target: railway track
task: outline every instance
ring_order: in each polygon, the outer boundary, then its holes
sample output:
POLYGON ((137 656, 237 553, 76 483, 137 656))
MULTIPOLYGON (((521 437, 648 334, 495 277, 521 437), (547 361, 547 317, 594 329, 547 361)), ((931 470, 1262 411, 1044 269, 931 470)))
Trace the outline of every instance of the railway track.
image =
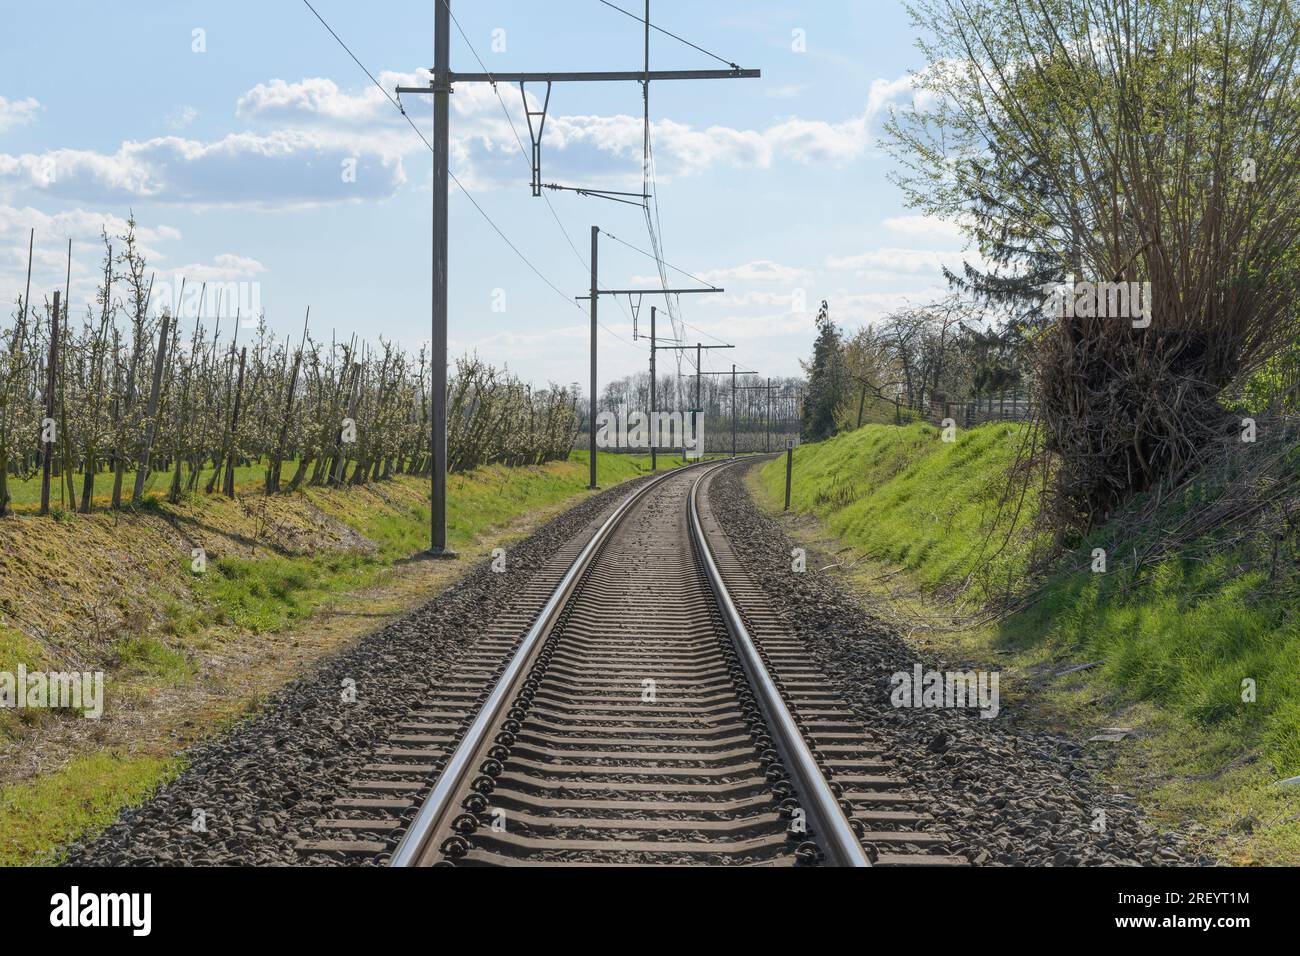
POLYGON ((711 478, 722 465, 710 463, 671 473, 645 485, 554 557, 428 699, 420 704, 349 787, 356 795, 341 800, 298 845, 302 853, 367 858, 396 865, 896 865, 965 863, 943 853, 943 841, 873 741, 737 561, 707 502, 711 478))

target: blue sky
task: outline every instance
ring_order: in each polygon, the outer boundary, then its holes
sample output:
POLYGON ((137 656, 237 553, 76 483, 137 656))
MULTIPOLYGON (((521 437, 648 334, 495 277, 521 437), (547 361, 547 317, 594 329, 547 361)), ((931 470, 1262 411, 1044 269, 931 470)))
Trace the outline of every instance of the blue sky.
MULTIPOLYGON (((36 228, 35 298, 63 286, 67 240, 74 239, 73 308, 93 297, 101 222, 114 232, 133 208, 158 281, 254 282, 271 327, 282 335, 296 333, 310 304, 313 334, 393 338, 414 347, 429 337, 430 159, 427 148, 299 0, 202 2, 140 0, 119 4, 72 0, 62 4, 7 4, 0 54, 0 294, 11 308, 24 281, 28 229, 36 228)), ((763 69, 763 79, 654 84, 651 99, 663 248, 666 260, 729 291, 682 300, 689 341, 730 341, 738 348, 706 360, 706 368, 729 368, 731 360, 770 376, 793 374, 810 349, 816 304, 828 298, 834 317, 850 330, 906 302, 920 303, 943 293, 939 262, 960 265, 965 245, 952 228, 904 209, 878 138, 886 108, 911 99, 907 72, 922 66, 906 11, 898 0, 795 2, 654 0, 651 20, 742 66, 763 69)), ((450 343, 539 383, 586 381, 587 319, 529 270, 453 185, 451 205, 450 343)), ((492 88, 461 85, 453 96, 452 170, 520 251, 567 296, 583 295, 589 277, 545 203, 528 192, 529 169, 492 88)), ((640 25, 596 0, 453 0, 452 11, 488 70, 627 70, 641 67, 640 25)), ((641 180, 641 98, 638 84, 558 84, 552 93, 543 158, 544 181, 636 190, 641 180)), ((425 82, 432 57, 433 0, 376 3, 312 0, 317 9, 384 85, 425 82)), ((592 224, 642 249, 650 248, 644 217, 638 208, 555 192, 550 203, 584 259, 592 224)), ((601 381, 645 368, 645 342, 633 343, 627 303, 602 300, 601 381)), ((654 262, 605 239, 601 247, 601 285, 608 288, 655 282, 654 262)), ((705 70, 721 64, 658 33, 651 42, 653 68, 705 70)), ((519 89, 499 87, 520 136, 528 143, 519 89)), ((452 69, 478 71, 470 46, 455 32, 452 69)), ((406 97, 406 107, 428 135, 428 97, 406 97)))

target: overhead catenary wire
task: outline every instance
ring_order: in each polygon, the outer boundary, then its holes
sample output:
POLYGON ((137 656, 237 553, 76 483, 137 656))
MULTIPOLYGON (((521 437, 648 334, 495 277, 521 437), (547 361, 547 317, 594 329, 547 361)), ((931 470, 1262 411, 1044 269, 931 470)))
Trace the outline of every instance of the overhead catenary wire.
MULTIPOLYGON (((525 163, 531 171, 533 163, 528 151, 524 146, 513 118, 501 94, 496 80, 449 6, 448 0, 440 0, 447 9, 448 15, 483 73, 488 76, 490 85, 498 100, 525 163)), ((569 247, 582 265, 584 271, 590 272, 590 262, 580 252, 556 211, 548 196, 543 193, 542 197, 569 247)), ((641 348, 599 322, 602 329, 637 348, 641 348)), ((620 301, 619 306, 631 324, 632 318, 620 301)), ((521 95, 525 95, 521 88, 521 95)))
MULTIPOLYGON (((666 290, 669 284, 665 267, 666 263, 663 255, 662 226, 659 211, 657 182, 655 178, 652 139, 651 135, 647 98, 647 107, 645 119, 645 154, 643 160, 643 190, 652 196, 651 201, 644 208, 645 221, 660 278, 662 288, 666 290), (653 205, 653 218, 650 206, 653 205)), ((680 300, 669 299, 667 303, 670 321, 676 335, 680 321, 680 300)))
MULTIPOLYGON (((448 0, 440 0, 447 9, 448 15, 488 81, 502 108, 526 164, 532 173, 532 160, 523 144, 512 116, 501 95, 494 73, 489 69, 449 6, 448 0)), ((603 195, 612 191, 595 188, 578 188, 546 183, 543 188, 554 190, 566 190, 609 200, 613 196, 630 196, 639 194, 614 192, 610 195, 603 195)), ((581 258, 581 254, 573 243, 567 231, 551 206, 549 199, 543 194, 552 213, 576 254, 581 258)), ((643 205, 640 203, 631 203, 626 200, 615 200, 633 205, 643 205)), ((521 95, 526 97, 526 93, 521 85, 521 95)))
MULTIPOLYGON (((374 76, 364 65, 337 33, 324 19, 308 0, 303 0, 306 6, 346 52, 361 70, 366 74, 385 97, 405 115, 405 111, 400 104, 378 81, 374 76)), ((423 134, 416 128, 417 133, 423 138, 423 134)))
POLYGON ((725 345, 730 345, 725 340, 707 331, 695 326, 688 324, 683 321, 683 326, 713 340, 714 342, 725 345))
MULTIPOLYGON (((657 188, 650 189, 655 180, 653 146, 649 122, 648 84, 645 91, 643 179, 643 195, 649 195, 654 202, 653 223, 649 204, 640 204, 645 212, 648 231, 657 254, 648 253, 602 230, 604 235, 641 254, 654 259, 659 267, 661 286, 666 290, 668 286, 665 266, 706 286, 711 284, 665 261, 662 256, 662 226, 657 199, 657 188)), ((499 89, 497 81, 451 9, 448 0, 439 0, 447 9, 448 15, 483 73, 487 76, 516 142, 525 165, 532 171, 532 160, 523 143, 512 115, 499 89)), ((728 65, 734 69, 739 69, 738 65, 706 50, 614 4, 601 0, 601 2, 649 27, 728 65)), ((685 330, 689 328, 718 342, 723 342, 716 336, 687 324, 680 314, 680 297, 667 298, 668 311, 677 341, 685 339, 685 330)), ((542 197, 568 245, 585 270, 591 269, 589 263, 576 246, 549 198, 543 192, 542 197)), ((631 324, 632 317, 620 299, 614 300, 631 324)), ((628 342, 601 323, 597 323, 606 331, 628 342)), ((681 352, 676 355, 680 373, 681 352)), ((687 365, 695 365, 687 354, 687 365)), ((527 95, 521 88, 521 95, 527 95)))
MULTIPOLYGON (((542 272, 518 247, 492 218, 454 174, 449 170, 448 175, 480 215, 523 263, 545 284, 549 287, 567 304, 585 315, 585 311, 542 272)), ((431 154, 434 148, 418 125, 412 120, 398 99, 389 93, 308 0, 302 1, 349 56, 386 98, 398 111, 420 138, 431 154)), ((603 324, 599 323, 604 331, 634 348, 641 350, 639 346, 603 324)))
MULTIPOLYGON (((604 230, 603 235, 613 240, 645 257, 658 260, 657 256, 634 245, 604 230)), ((712 287, 713 283, 703 279, 683 269, 665 261, 660 260, 668 268, 697 282, 702 285, 712 287)))
MULTIPOLYGON (((737 64, 671 32, 653 23, 647 23, 650 28, 713 58, 735 70, 741 69, 737 64)), ((647 22, 644 18, 613 3, 608 0, 599 0, 599 2, 643 24, 647 22)))
MULTIPOLYGON (((650 41, 652 24, 650 18, 650 0, 645 0, 645 18, 636 17, 612 3, 605 4, 631 17, 644 26, 643 134, 642 179, 642 193, 651 199, 643 207, 644 217, 660 280, 660 286, 666 293, 669 287, 668 279, 663 260, 663 251, 660 237, 661 229, 657 189, 654 173, 650 113, 650 41), (651 210, 652 203, 654 211, 653 216, 651 210)), ((666 295, 666 309, 675 338, 684 338, 684 329, 679 328, 680 299, 666 295)), ((678 373, 681 368, 681 356, 679 352, 675 357, 678 373)))

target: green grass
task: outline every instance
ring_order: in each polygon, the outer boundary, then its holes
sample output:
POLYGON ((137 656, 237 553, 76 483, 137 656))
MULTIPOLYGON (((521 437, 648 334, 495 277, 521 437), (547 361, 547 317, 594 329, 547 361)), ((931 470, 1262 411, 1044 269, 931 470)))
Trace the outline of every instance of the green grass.
MULTIPOLYGON (((30 478, 17 480, 11 478, 8 486, 13 509, 25 511, 38 509, 40 503, 42 478, 38 475, 30 478)), ((235 468, 235 486, 242 488, 262 483, 265 477, 266 463, 256 463, 235 468)), ((170 486, 171 472, 152 471, 145 479, 145 496, 162 497, 170 486)), ((97 505, 107 505, 111 499, 114 476, 112 471, 101 471, 96 474, 94 498, 97 505)), ((51 481, 51 497, 52 509, 68 510, 65 479, 54 477, 51 481)), ((121 496, 124 502, 130 502, 134 488, 135 472, 131 470, 124 473, 121 496)), ((79 502, 83 490, 84 472, 74 474, 74 488, 79 502)), ((200 479, 200 491, 204 488, 213 471, 209 465, 203 472, 200 479)), ((286 462, 285 471, 291 475, 292 471, 286 462)), ((183 476, 188 480, 188 465, 183 476)))
MULTIPOLYGON (((998 554, 1008 522, 998 509, 1008 491, 1007 469, 1013 460, 1021 425, 990 425, 960 432, 955 443, 942 442, 938 428, 922 424, 902 427, 871 425, 823 443, 800 446, 795 450, 791 505, 796 511, 815 513, 838 539, 873 558, 907 570, 916 582, 929 591, 950 590, 972 574, 984 587, 978 596, 988 596, 1021 579, 1034 540, 1020 535, 998 554)), ((783 456, 764 466, 760 479, 771 500, 784 496, 785 460, 783 456)), ((1032 493, 1026 507, 1031 515, 1036 502, 1032 493)))
POLYGON ((1092 574, 1090 570, 1055 577, 1040 603, 1004 621, 996 631, 995 645, 1014 650, 1045 646, 1073 657, 1104 661, 1093 678, 1101 687, 1135 701, 1151 702, 1200 731, 1221 731, 1258 750, 1280 776, 1300 775, 1300 628, 1293 616, 1293 601, 1270 586, 1265 572, 1250 566, 1249 556, 1236 548, 1195 560, 1179 554, 1155 564, 1135 583, 1122 572, 1092 574), (1253 681, 1256 700, 1244 699, 1247 681, 1253 681))
POLYGON ((213 608, 216 623, 229 623, 256 634, 277 631, 307 616, 327 597, 350 588, 364 586, 383 562, 361 553, 331 553, 303 557, 222 558, 212 561, 208 573, 198 577, 196 589, 202 600, 213 608))
POLYGON ((65 767, 31 781, 0 787, 0 866, 17 866, 56 862, 58 847, 77 834, 105 826, 114 820, 121 807, 140 801, 181 770, 180 761, 149 756, 125 757, 113 752, 99 751, 73 760, 65 767))
MULTIPOLYGON (((649 471, 649 456, 599 454, 598 459, 598 481, 603 484, 621 481, 649 471)), ((469 473, 452 475, 449 488, 449 536, 455 525, 463 523, 470 537, 475 533, 476 520, 473 514, 466 514, 464 520, 450 506, 456 484, 475 486, 481 483, 467 479, 471 476, 478 478, 493 472, 522 472, 526 469, 509 469, 502 466, 491 466, 469 473)), ((33 510, 39 507, 42 478, 38 475, 25 479, 10 479, 9 488, 13 507, 18 510, 33 510)), ((551 463, 575 467, 552 475, 551 491, 563 488, 575 493, 586 487, 585 479, 580 483, 573 479, 579 465, 585 470, 589 455, 584 451, 574 451, 567 463, 551 463)), ((260 488, 265 479, 266 462, 255 462, 235 468, 235 484, 241 491, 260 488)), ((170 486, 171 472, 150 472, 145 483, 146 498, 160 499, 170 486)), ((94 498, 97 504, 106 505, 112 496, 113 472, 100 471, 96 477, 94 498)), ((51 480, 52 510, 68 511, 66 498, 60 499, 60 492, 67 493, 59 477, 51 480)), ((134 487, 135 471, 126 471, 123 482, 123 501, 129 501, 134 487)), ((682 463, 662 453, 659 458, 661 469, 682 463)), ((83 472, 74 474, 74 488, 79 499, 83 488, 83 472)), ((524 497, 532 495, 547 482, 528 482, 524 497)), ((286 482, 296 466, 296 461, 287 461, 283 466, 286 482)), ((201 475, 200 494, 212 473, 210 466, 201 475)), ((486 509, 499 515, 509 513, 503 502, 501 506, 486 509)), ((463 504, 473 505, 476 495, 471 491, 463 504)), ((188 465, 184 474, 188 480, 188 465)))
MULTIPOLYGON (((989 425, 964 432, 956 444, 943 444, 931 426, 873 426, 796 450, 792 507, 814 514, 836 540, 896 570, 933 606, 973 606, 1008 583, 1041 585, 1036 602, 996 623, 952 635, 950 649, 983 657, 999 651, 1004 667, 1051 674, 1075 662, 1104 662, 1091 670, 1041 684, 1034 698, 1083 727, 1119 722, 1148 734, 1121 752, 1118 783, 1144 789, 1155 816, 1170 821, 1194 818, 1221 835, 1214 851, 1236 862, 1300 862, 1300 792, 1278 790, 1273 781, 1300 774, 1300 624, 1295 616, 1296 571, 1270 581, 1267 553, 1249 539, 1222 544, 1211 534, 1134 572, 1126 558, 1135 542, 1109 539, 1113 532, 1102 528, 1061 560, 1040 582, 1026 579, 1031 549, 1043 543, 1026 530, 1012 533, 1010 546, 991 562, 980 555, 989 532, 1000 543, 1009 524, 997 511, 1020 426, 989 425), (1096 545, 1108 548, 1108 572, 1092 573, 1089 558, 1096 545), (961 588, 972 570, 992 588, 961 588), (1245 681, 1254 681, 1255 700, 1243 700, 1245 681)), ((757 478, 767 506, 780 508, 785 466, 783 458, 765 465, 757 478)), ((1170 523, 1209 490, 1202 487, 1167 503, 1156 524, 1170 523)), ((1021 520, 1032 521, 1037 501, 1030 494, 1021 520)), ((877 569, 859 579, 870 588, 877 569)))
MULTIPOLYGON (((38 643, 25 635, 0 623, 0 672, 15 674, 20 665, 29 671, 42 669, 46 662, 44 652, 38 643)), ((33 711, 0 709, 0 744, 26 722, 37 719, 33 711)))
POLYGON ((118 679, 144 678, 148 683, 166 686, 181 686, 193 679, 195 671, 184 653, 151 636, 132 636, 120 640, 114 645, 117 656, 115 675, 118 679))
POLYGON ((39 645, 32 639, 0 622, 0 672, 14 672, 20 664, 29 669, 36 669, 43 663, 44 655, 39 645))
MULTIPOLYGON (((211 607, 218 623, 231 623, 255 633, 275 632, 309 615, 332 595, 368 585, 377 572, 395 561, 421 554, 429 545, 430 509, 423 504, 394 511, 364 507, 346 516, 353 528, 376 545, 375 551, 349 551, 291 557, 220 558, 210 562, 209 573, 196 577, 196 590, 204 604, 211 607)), ((575 454, 572 461, 525 468, 488 467, 449 477, 447 543, 455 551, 467 551, 482 534, 506 526, 539 509, 553 507, 585 495, 588 471, 586 454, 575 454)), ((603 455, 598 456, 597 482, 602 488, 648 472, 648 458, 603 455)))

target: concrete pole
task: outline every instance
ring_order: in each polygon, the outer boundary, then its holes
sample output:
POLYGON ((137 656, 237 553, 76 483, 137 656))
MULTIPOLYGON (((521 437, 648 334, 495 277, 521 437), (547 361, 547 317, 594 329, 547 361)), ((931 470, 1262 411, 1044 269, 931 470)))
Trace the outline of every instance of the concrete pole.
POLYGON ((591 226, 591 239, 590 278, 591 285, 590 308, 590 384, 589 407, 589 489, 597 489, 597 457, 596 434, 597 398, 597 339, 598 317, 598 245, 599 227, 591 226))

